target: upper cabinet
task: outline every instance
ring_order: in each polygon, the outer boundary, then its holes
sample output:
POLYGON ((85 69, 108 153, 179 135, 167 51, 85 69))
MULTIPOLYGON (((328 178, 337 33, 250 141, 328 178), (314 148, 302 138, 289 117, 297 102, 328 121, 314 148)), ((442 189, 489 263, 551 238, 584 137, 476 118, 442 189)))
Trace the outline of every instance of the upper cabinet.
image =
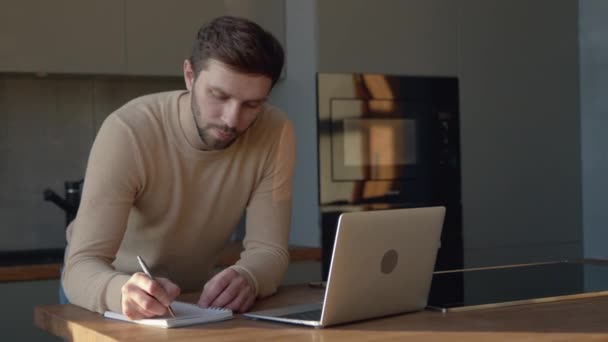
POLYGON ((0 71, 12 72, 77 73, 114 74, 121 73, 125 69, 124 52, 124 0, 55 0, 51 1, 35 0, 3 0, 0 15, 0 71))
POLYGON ((155 0, 55 0, 51 1, 37 0, 3 0, 3 9, 0 13, 0 72, 80 73, 158 76, 181 76, 183 60, 189 56, 192 44, 201 25, 220 15, 231 15, 249 18, 274 34, 285 45, 285 0, 181 0, 177 1, 155 0))
POLYGON ((134 75, 181 75, 183 62, 190 54, 192 44, 201 25, 218 16, 229 15, 244 17, 252 20, 271 32, 284 44, 285 40, 284 25, 285 12, 284 5, 284 0, 215 0, 211 1, 189 0, 172 1, 160 0, 126 0, 127 73, 134 75))
POLYGON ((184 60, 190 56, 191 47, 199 28, 205 23, 218 16, 229 15, 244 17, 252 20, 271 32, 284 44, 285 43, 284 22, 285 15, 284 0, 216 0, 212 1, 188 0, 173 1, 159 0, 126 0, 127 73, 133 75, 146 75, 175 76, 182 75, 182 67, 184 60))
POLYGON ((358 0, 317 1, 318 25, 318 68, 320 72, 371 72, 408 75, 422 75, 455 76, 458 72, 458 1, 448 0, 384 0, 380 1, 358 0))

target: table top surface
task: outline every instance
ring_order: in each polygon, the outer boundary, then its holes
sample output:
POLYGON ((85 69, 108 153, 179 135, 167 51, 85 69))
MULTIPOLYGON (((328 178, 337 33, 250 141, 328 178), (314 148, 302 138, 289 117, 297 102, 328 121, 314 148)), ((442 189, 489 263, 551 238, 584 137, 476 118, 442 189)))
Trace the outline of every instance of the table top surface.
POLYGON ((582 297, 608 291, 608 265, 607 261, 591 260, 575 260, 573 261, 558 261, 526 264, 497 266, 451 271, 439 271, 434 273, 431 290, 428 301, 429 306, 443 308, 449 310, 460 310, 484 306, 507 305, 514 302, 537 301, 540 297, 549 300, 553 298, 560 299, 566 296, 582 297))
MULTIPOLYGON (((218 340, 241 341, 261 340, 268 341, 288 340, 293 341, 371 341, 400 340, 407 337, 422 341, 442 341, 446 339, 469 341, 483 340, 536 341, 561 341, 601 339, 608 339, 608 295, 598 297, 468 311, 443 313, 428 310, 320 329, 272 322, 250 320, 237 314, 233 320, 173 329, 161 329, 105 319, 100 315, 72 305, 52 305, 35 307, 35 325, 48 332, 69 340, 122 341, 214 341, 218 340)), ((323 290, 298 285, 282 287, 276 295, 258 302, 253 310, 271 308, 289 304, 297 304, 322 300, 323 290)), ((187 301, 196 301, 196 296, 190 295, 180 299, 187 301)))

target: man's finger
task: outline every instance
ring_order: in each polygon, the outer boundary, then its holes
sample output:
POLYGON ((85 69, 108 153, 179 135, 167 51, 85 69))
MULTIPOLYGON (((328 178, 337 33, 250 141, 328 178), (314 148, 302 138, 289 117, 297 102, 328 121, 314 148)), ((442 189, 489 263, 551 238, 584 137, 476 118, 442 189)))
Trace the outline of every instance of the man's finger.
POLYGON ((170 304, 173 301, 174 297, 172 297, 168 294, 163 285, 157 280, 153 280, 148 277, 144 274, 138 273, 134 280, 135 284, 144 291, 163 305, 166 306, 170 304))
POLYGON ((232 310, 236 312, 241 312, 241 309, 250 297, 252 297, 252 293, 248 286, 241 289, 239 294, 229 303, 226 305, 224 307, 232 310))
POLYGON ((229 269, 226 269, 218 274, 214 277, 205 285, 198 304, 202 307, 207 307, 216 300, 216 299, 224 290, 231 282, 232 278, 234 278, 236 273, 237 276, 239 274, 234 271, 229 269), (232 271, 234 274, 228 271, 232 271))
POLYGON ((130 290, 126 292, 126 296, 124 296, 122 301, 123 313, 124 314, 131 319, 140 319, 163 314, 164 307, 157 301, 148 295, 146 292, 134 287, 130 290))
POLYGON ((168 279, 158 277, 160 278, 156 278, 156 281, 162 286, 166 293, 168 297, 169 301, 169 303, 162 303, 166 305, 167 305, 174 301, 176 297, 180 295, 181 289, 176 284, 172 282, 168 279))
POLYGON ((238 311, 238 312, 243 313, 247 312, 252 307, 255 302, 256 298, 252 291, 252 293, 251 296, 247 298, 245 302, 238 311))
POLYGON ((166 306, 146 292, 139 290, 132 293, 130 297, 133 303, 134 303, 139 307, 139 311, 147 317, 157 316, 162 315, 166 312, 166 306))
POLYGON ((210 306, 215 307, 225 307, 234 300, 240 295, 241 291, 245 291, 248 286, 247 282, 243 277, 239 277, 231 281, 231 282, 213 302, 211 302, 210 306))

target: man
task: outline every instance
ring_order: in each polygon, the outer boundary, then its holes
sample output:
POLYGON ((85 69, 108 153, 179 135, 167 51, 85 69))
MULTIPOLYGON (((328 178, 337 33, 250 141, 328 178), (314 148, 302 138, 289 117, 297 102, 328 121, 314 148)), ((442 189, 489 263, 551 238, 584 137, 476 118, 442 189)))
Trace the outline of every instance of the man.
POLYGON ((121 312, 133 319, 162 315, 180 292, 202 290, 198 305, 224 307, 240 312, 248 310, 257 298, 274 293, 288 265, 287 243, 291 211, 291 187, 295 156, 295 140, 293 126, 278 109, 266 104, 267 97, 280 75, 284 60, 282 47, 274 37, 252 22, 235 17, 219 17, 199 30, 190 58, 183 65, 186 90, 149 95, 131 101, 110 115, 99 130, 89 157, 81 202, 77 217, 68 228, 68 238, 62 284, 71 303, 99 312, 110 310, 121 312), (214 263, 246 208, 247 212, 244 251, 236 264, 211 277, 214 263), (142 274, 136 258, 141 255, 156 277, 155 281, 142 274))

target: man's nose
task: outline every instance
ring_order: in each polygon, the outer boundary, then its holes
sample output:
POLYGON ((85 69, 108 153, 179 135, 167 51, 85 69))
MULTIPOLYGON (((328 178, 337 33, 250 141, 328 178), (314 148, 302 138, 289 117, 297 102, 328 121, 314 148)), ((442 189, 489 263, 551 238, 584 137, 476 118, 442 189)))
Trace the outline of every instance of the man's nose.
POLYGON ((235 102, 229 102, 225 107, 222 114, 222 120, 228 127, 236 129, 239 123, 240 111, 241 108, 239 103, 234 101, 235 102))

